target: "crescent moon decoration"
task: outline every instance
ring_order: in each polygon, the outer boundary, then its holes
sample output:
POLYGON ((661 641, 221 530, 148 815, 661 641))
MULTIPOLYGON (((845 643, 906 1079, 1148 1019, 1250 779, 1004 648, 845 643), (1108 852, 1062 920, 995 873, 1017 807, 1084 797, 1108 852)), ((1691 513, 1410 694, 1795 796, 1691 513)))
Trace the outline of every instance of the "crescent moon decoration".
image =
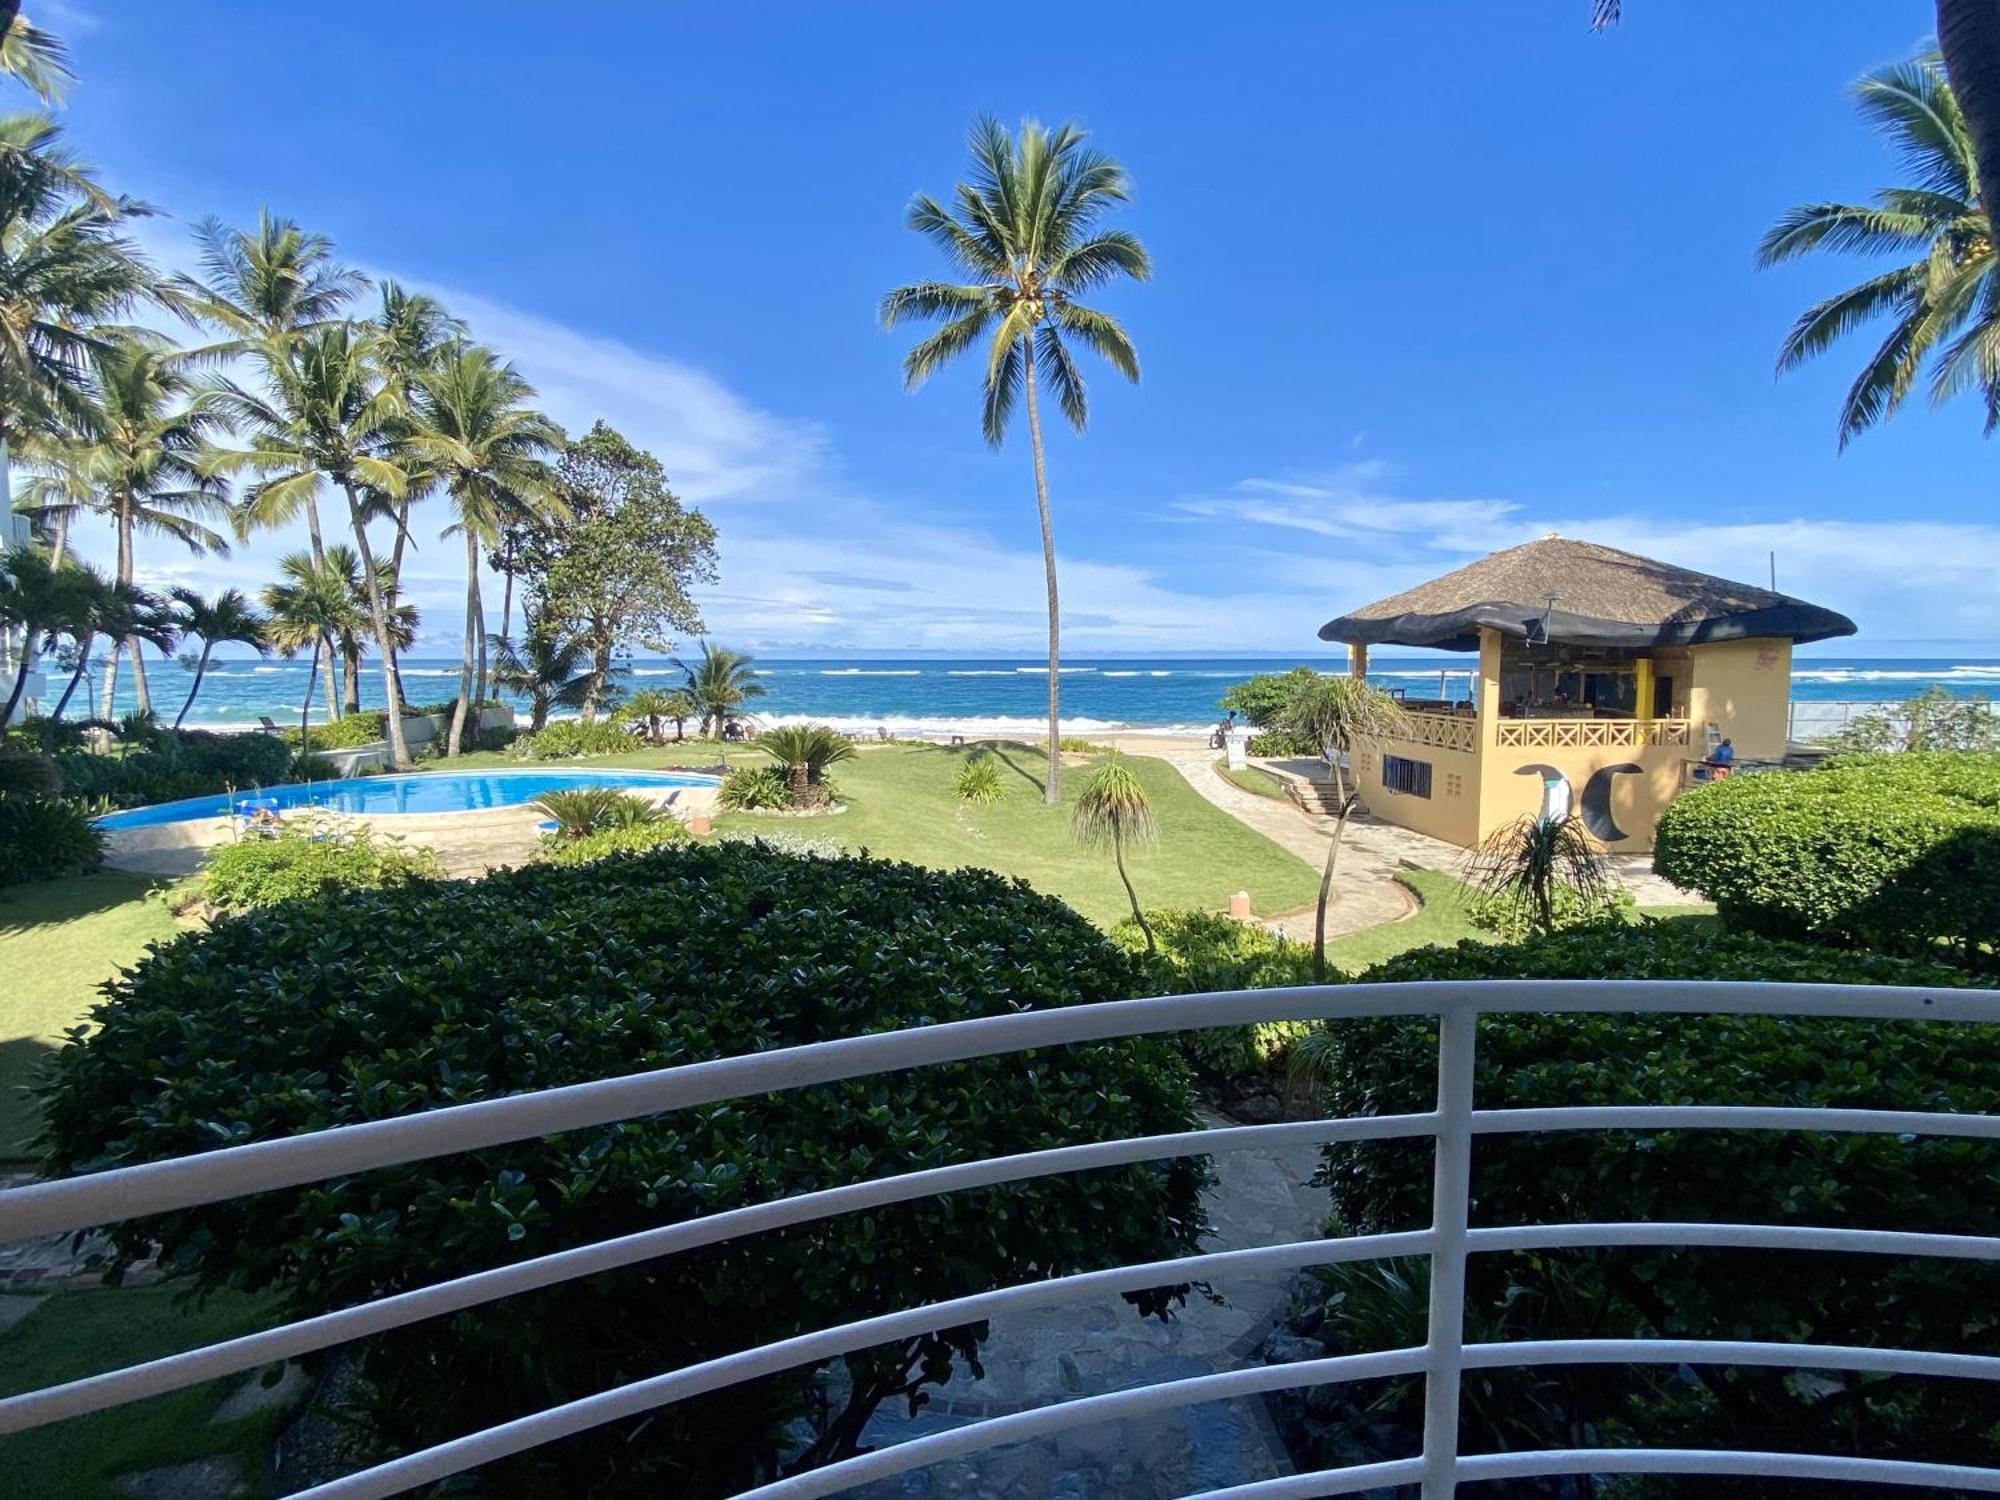
POLYGON ((1616 824, 1611 811, 1612 779, 1621 774, 1640 774, 1643 768, 1631 762, 1598 768, 1589 780, 1581 797, 1581 817, 1590 833, 1606 844, 1625 840, 1630 836, 1616 824))
POLYGON ((1540 763, 1532 763, 1518 768, 1514 774, 1524 776, 1532 775, 1541 777, 1543 785, 1543 797, 1539 817, 1544 821, 1562 821, 1570 815, 1573 798, 1573 789, 1564 774, 1552 766, 1540 763))

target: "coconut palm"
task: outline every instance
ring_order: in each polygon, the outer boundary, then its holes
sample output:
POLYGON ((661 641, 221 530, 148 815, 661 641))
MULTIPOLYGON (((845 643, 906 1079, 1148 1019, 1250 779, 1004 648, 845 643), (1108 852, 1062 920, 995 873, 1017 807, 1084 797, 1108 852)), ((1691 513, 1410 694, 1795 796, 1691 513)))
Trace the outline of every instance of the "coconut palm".
POLYGON ((1556 929, 1560 906, 1573 905, 1591 911, 1602 909, 1614 890, 1603 853, 1577 816, 1551 817, 1529 814, 1493 831, 1471 852, 1466 869, 1467 883, 1531 933, 1546 934, 1556 929))
POLYGON ((12 722, 24 696, 27 682, 34 669, 38 649, 50 649, 63 636, 77 637, 88 619, 89 603, 104 581, 71 558, 58 564, 38 547, 18 544, 0 555, 0 624, 19 632, 24 647, 17 657, 14 679, 4 709, 0 711, 0 729, 12 722))
POLYGON ((202 642, 189 692, 171 728, 179 731, 199 693, 214 647, 227 643, 248 645, 261 656, 270 654, 266 619, 243 592, 234 588, 221 591, 211 599, 189 587, 173 587, 168 595, 178 608, 177 626, 183 641, 196 637, 202 642))
POLYGON ((1395 733, 1402 712, 1393 699, 1361 678, 1349 676, 1320 676, 1298 688, 1280 713, 1280 726, 1320 746, 1335 787, 1335 817, 1317 896, 1314 941, 1314 982, 1326 982, 1326 912, 1347 824, 1360 796, 1350 780, 1346 759, 1360 740, 1395 733))
POLYGON ((579 708, 592 690, 593 680, 587 647, 579 641, 559 639, 542 630, 531 628, 519 644, 498 636, 490 644, 493 655, 492 682, 501 689, 530 699, 531 732, 542 731, 553 708, 579 708))
MULTIPOLYGON (((111 337, 93 353, 95 398, 83 429, 68 441, 50 445, 28 458, 34 472, 15 507, 66 530, 69 517, 82 510, 104 514, 110 521, 116 544, 115 580, 133 581, 135 536, 144 533, 170 537, 197 553, 228 551, 226 539, 202 521, 227 516, 227 490, 222 481, 203 472, 198 461, 216 422, 187 404, 194 388, 174 350, 154 335, 126 331, 111 337)), ((137 641, 114 641, 101 687, 100 717, 111 719, 120 651, 131 650, 138 709, 152 708, 137 641)))
POLYGON ((224 340, 201 351, 210 355, 249 354, 262 358, 340 317, 346 305, 368 285, 366 276, 334 260, 332 241, 261 209, 254 230, 234 230, 212 215, 199 223, 193 231, 202 277, 177 274, 167 283, 179 309, 224 334, 224 340))
POLYGON ((752 656, 712 645, 702 640, 702 656, 691 663, 675 658, 672 663, 686 675, 686 689, 700 716, 700 734, 721 737, 745 701, 766 696, 767 689, 755 674, 752 656))
POLYGON ((829 726, 817 724, 783 726, 769 730, 759 736, 757 744, 785 768, 792 805, 797 809, 816 806, 826 799, 825 771, 829 766, 853 759, 857 752, 849 740, 829 726))
MULTIPOLYGON (((394 394, 407 415, 417 408, 419 379, 437 369, 443 356, 466 332, 463 322, 449 315, 440 303, 425 294, 410 292, 392 280, 382 283, 380 305, 373 324, 375 358, 386 388, 394 394)), ((396 529, 388 566, 392 576, 400 579, 409 533, 409 516, 413 505, 435 487, 435 477, 417 460, 406 457, 407 488, 390 506, 396 529)))
POLYGON ((558 521, 569 515, 557 493, 557 474, 549 459, 563 442, 562 429, 528 405, 535 393, 513 368, 484 347, 458 345, 418 378, 418 419, 403 442, 407 451, 436 478, 452 499, 456 519, 443 535, 461 535, 466 548, 466 614, 458 700, 448 734, 447 754, 461 754, 464 723, 471 703, 483 699, 486 688, 486 639, 480 580, 481 548, 496 545, 504 527, 513 520, 558 521))
POLYGON ((683 738, 683 726, 696 712, 693 700, 686 691, 646 688, 634 693, 621 704, 618 711, 619 717, 625 720, 643 722, 647 739, 654 743, 664 742, 662 723, 670 719, 675 725, 677 742, 683 738))
POLYGON ((315 559, 308 553, 290 553, 279 561, 281 580, 265 587, 261 601, 267 613, 266 638, 288 660, 309 648, 312 654, 301 709, 301 749, 306 743, 312 696, 318 677, 322 654, 330 640, 354 617, 353 583, 334 557, 315 559))
POLYGON ((214 451, 209 460, 212 472, 252 471, 260 477, 246 488, 238 520, 242 528, 283 524, 304 509, 314 533, 314 557, 322 556, 310 502, 322 482, 331 484, 345 496, 367 604, 370 629, 382 662, 388 738, 392 765, 405 769, 410 763, 402 729, 400 688, 395 669, 391 594, 377 566, 369 536, 364 488, 395 498, 405 491, 407 480, 393 450, 401 403, 379 383, 367 339, 345 324, 333 324, 301 334, 295 347, 284 351, 266 340, 257 346, 266 371, 266 392, 260 395, 224 379, 207 396, 233 429, 248 438, 246 448, 214 451))
POLYGON ((77 608, 67 629, 75 641, 76 658, 71 677, 50 716, 60 720, 87 670, 91 645, 99 635, 115 641, 129 639, 154 645, 162 654, 172 652, 176 639, 173 615, 163 598, 126 581, 107 580, 90 570, 91 585, 77 590, 77 608))
POLYGON ((1072 834, 1084 847, 1109 848, 1149 953, 1156 951, 1154 936, 1144 914, 1126 868, 1125 849, 1128 844, 1151 845, 1158 842, 1157 822, 1144 786, 1115 750, 1087 778, 1072 811, 1072 834))
POLYGON ((49 32, 36 26, 21 11, 21 0, 0 0, 0 72, 11 76, 34 92, 46 104, 59 104, 68 85, 74 81, 65 44, 49 32))
POLYGON ((1056 561, 1038 400, 1039 380, 1045 376, 1067 421, 1081 433, 1088 418, 1085 384, 1070 355, 1065 334, 1092 349, 1132 382, 1139 380, 1138 356, 1117 321, 1075 299, 1121 276, 1142 281, 1150 276, 1150 261, 1138 239, 1126 231, 1096 228, 1104 213, 1129 199, 1130 180, 1116 161, 1086 146, 1084 133, 1068 123, 1052 131, 1028 120, 1014 137, 991 116, 981 116, 971 130, 972 177, 955 188, 955 213, 925 194, 913 200, 906 222, 938 247, 967 282, 922 281, 895 289, 882 301, 881 318, 889 327, 911 318, 944 324, 910 351, 903 362, 906 385, 913 390, 955 356, 982 347, 985 359, 982 429, 990 446, 1000 446, 1017 399, 1025 394, 1047 592, 1049 755, 1044 801, 1052 805, 1060 799, 1059 614, 1056 561))
POLYGON ((1907 259, 1806 310, 1786 335, 1777 364, 1781 373, 1802 364, 1872 321, 1886 318, 1889 331, 1851 385, 1841 405, 1837 435, 1842 448, 1858 433, 1896 413, 1929 365, 1933 400, 1976 384, 1985 396, 1988 431, 2000 424, 2000 278, 1995 278, 1993 239, 1978 200, 1972 138, 1935 53, 1865 75, 1853 88, 1857 111, 1895 148, 1910 184, 1880 190, 1867 205, 1820 201, 1794 207, 1762 238, 1756 258, 1767 267, 1823 250, 1907 259))

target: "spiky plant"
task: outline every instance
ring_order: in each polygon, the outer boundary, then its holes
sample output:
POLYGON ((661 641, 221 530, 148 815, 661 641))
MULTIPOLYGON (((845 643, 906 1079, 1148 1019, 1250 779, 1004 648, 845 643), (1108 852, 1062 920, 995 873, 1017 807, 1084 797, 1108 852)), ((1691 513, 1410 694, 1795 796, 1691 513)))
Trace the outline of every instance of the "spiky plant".
POLYGON ((1149 954, 1157 951, 1153 932, 1145 917, 1126 868, 1125 851, 1128 844, 1150 846, 1158 842, 1158 824, 1145 787, 1121 756, 1114 751, 1087 778, 1073 810, 1071 823, 1074 839, 1085 848, 1110 848, 1135 920, 1143 933, 1149 954))
POLYGON ((960 768, 954 779, 954 792, 961 801, 978 804, 990 804, 1002 800, 1006 791, 1006 785, 997 765, 990 757, 982 755, 969 761, 960 768))
POLYGON ((832 765, 852 759, 857 753, 853 744, 841 733, 821 723, 776 727, 759 736, 758 745, 784 767, 792 805, 798 808, 817 806, 827 799, 826 769, 832 765))
POLYGON ((1116 320, 1077 299, 1120 277, 1144 282, 1152 272, 1146 250, 1130 232, 1097 227, 1104 215, 1130 197, 1130 179, 1117 161, 1085 144, 1085 133, 1070 123, 1050 130, 1029 119, 1012 135, 991 116, 980 116, 971 130, 972 173, 956 186, 951 210, 926 194, 914 199, 906 223, 940 249, 965 282, 921 281, 892 290, 880 308, 886 326, 914 319, 944 324, 910 350, 904 361, 905 384, 912 389, 959 355, 978 348, 985 362, 982 428, 989 446, 999 447, 1018 398, 1025 397, 1045 571, 1047 603, 1049 752, 1044 801, 1053 806, 1060 800, 1059 627, 1057 572, 1038 398, 1039 380, 1045 377, 1069 423, 1081 433, 1089 420, 1085 386, 1065 341, 1065 334, 1090 348, 1133 383, 1140 377, 1133 343, 1116 320))
POLYGON ((1555 931, 1559 907, 1570 902, 1587 909, 1602 908, 1614 893, 1612 880, 1602 851, 1579 818, 1573 815, 1557 818, 1528 814, 1491 832, 1467 857, 1466 881, 1487 900, 1535 934, 1555 931))
POLYGON ((613 786, 578 788, 546 792, 531 804, 532 808, 557 824, 553 837, 562 842, 574 841, 600 831, 644 826, 657 823, 667 816, 657 805, 646 799, 623 792, 613 786))

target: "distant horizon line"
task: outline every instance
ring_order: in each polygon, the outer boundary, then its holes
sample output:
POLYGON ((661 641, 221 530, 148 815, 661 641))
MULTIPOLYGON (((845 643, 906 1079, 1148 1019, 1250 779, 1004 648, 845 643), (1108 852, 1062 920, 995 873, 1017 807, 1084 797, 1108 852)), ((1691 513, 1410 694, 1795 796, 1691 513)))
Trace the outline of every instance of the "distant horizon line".
MULTIPOLYGON (((1046 660, 1046 650, 974 653, 929 649, 884 649, 792 648, 748 651, 754 659, 769 661, 961 661, 1039 664, 1046 660)), ((1824 649, 1831 643, 1821 642, 1795 648, 1795 660, 1894 661, 1963 661, 1967 663, 2000 663, 2000 642, 1983 643, 1983 651, 1970 642, 1878 642, 1875 651, 1840 651, 1824 649), (1974 649, 1946 650, 1954 644, 1974 649), (1907 649, 1885 649, 1894 643, 1907 649)), ((1315 660, 1344 662, 1346 651, 1204 650, 1175 651, 1083 650, 1062 653, 1064 661, 1232 661, 1307 664, 1315 660)), ((1463 670, 1453 664, 1477 660, 1477 653, 1406 647, 1371 651, 1371 661, 1435 662, 1442 671, 1463 670)), ((400 659, 412 662, 460 661, 457 651, 442 649, 435 652, 405 651, 400 659)), ((693 647, 680 652, 635 654, 624 660, 647 664, 672 662, 675 655, 698 654, 693 647)), ((269 661, 249 651, 227 651, 219 646, 210 661, 269 661)))

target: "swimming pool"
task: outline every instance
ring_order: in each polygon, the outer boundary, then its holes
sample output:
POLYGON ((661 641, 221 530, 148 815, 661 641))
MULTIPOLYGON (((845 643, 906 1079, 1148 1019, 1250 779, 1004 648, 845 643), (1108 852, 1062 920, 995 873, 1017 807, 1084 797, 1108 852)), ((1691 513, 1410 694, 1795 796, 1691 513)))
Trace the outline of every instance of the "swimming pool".
POLYGON ((350 814, 448 813, 522 806, 548 792, 604 785, 639 792, 718 786, 718 777, 686 772, 522 770, 518 771, 448 772, 374 776, 256 788, 120 811, 97 818, 97 826, 110 832, 227 816, 238 803, 254 799, 259 807, 279 812, 309 807, 350 814))

